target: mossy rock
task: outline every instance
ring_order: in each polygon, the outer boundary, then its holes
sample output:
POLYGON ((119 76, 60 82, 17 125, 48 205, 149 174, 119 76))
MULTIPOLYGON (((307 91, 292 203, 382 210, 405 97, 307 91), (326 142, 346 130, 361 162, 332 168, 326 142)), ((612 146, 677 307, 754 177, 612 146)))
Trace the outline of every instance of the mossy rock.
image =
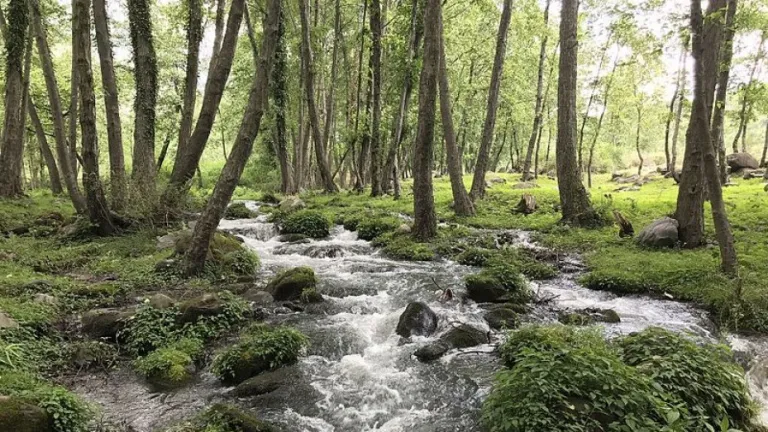
POLYGON ((285 234, 278 237, 278 241, 285 243, 290 243, 304 241, 309 241, 307 236, 303 234, 285 234))
POLYGON ((299 298, 300 302, 305 304, 320 303, 324 302, 323 296, 317 291, 316 287, 310 287, 312 288, 307 288, 303 290, 299 298))
MULTIPOLYGON (((217 231, 211 240, 206 257, 206 269, 215 275, 220 276, 232 275, 237 276, 254 275, 260 264, 258 256, 253 252, 245 247, 239 238, 231 234, 219 231, 217 231)), ((175 256, 183 256, 189 248, 192 238, 192 230, 186 230, 178 234, 175 247, 175 256)), ((168 265, 172 268, 175 263, 171 263, 168 265)), ((156 270, 161 270, 164 266, 156 270)))
POLYGON ((235 396, 240 397, 250 397, 270 393, 287 384, 291 384, 299 372, 295 366, 286 366, 278 369, 274 371, 263 373, 238 384, 234 391, 235 396))
POLYGON ((216 294, 207 293, 183 302, 179 306, 180 315, 179 320, 181 324, 195 322, 200 318, 207 316, 215 316, 223 313, 227 303, 216 294))
POLYGON ((12 397, 0 396, 0 431, 17 432, 53 432, 54 430, 52 418, 44 409, 12 397))
POLYGON ((320 212, 309 210, 302 210, 288 215, 282 222, 281 230, 281 234, 302 234, 317 239, 327 237, 330 233, 330 229, 331 225, 329 220, 320 212))
POLYGON ((96 309, 84 313, 81 318, 82 330, 84 333, 93 338, 115 338, 118 333, 125 327, 129 319, 135 314, 135 310, 131 309, 96 309))
POLYGON ((280 273, 271 280, 264 289, 273 296, 276 301, 291 301, 301 299, 302 293, 306 290, 316 289, 317 279, 313 270, 308 267, 299 267, 286 270, 280 273))
POLYGON ((201 356, 203 348, 202 342, 196 339, 183 339, 175 343, 157 350, 135 361, 133 366, 157 389, 170 389, 182 385, 191 379, 195 371, 195 361, 201 356))
POLYGON ((232 220, 241 219, 251 219, 256 217, 257 213, 247 208, 246 204, 241 202, 237 202, 229 205, 225 211, 224 215, 224 219, 232 220))
POLYGON ((391 233, 387 233, 375 238, 372 242, 373 246, 379 247, 383 247, 383 252, 387 257, 408 261, 431 261, 435 259, 436 255, 434 250, 429 243, 420 243, 414 240, 409 235, 396 235, 391 233))
POLYGON ((505 305, 501 307, 495 307, 484 314, 484 318, 488 323, 490 328, 495 330, 506 329, 515 329, 519 324, 519 319, 518 314, 514 308, 505 305))
POLYGON ((456 256, 455 260, 460 264, 470 266, 483 267, 488 263, 493 254, 493 251, 486 249, 482 249, 473 247, 467 249, 456 256))
POLYGON ((233 405, 220 403, 216 403, 198 415, 192 420, 186 423, 180 430, 184 432, 280 432, 275 427, 258 419, 250 414, 233 405))
POLYGON ((385 217, 383 218, 379 218, 365 219, 359 222, 356 227, 358 238, 364 240, 369 241, 383 234, 395 231, 400 224, 399 220, 393 217, 385 217))
POLYGON ((492 267, 485 268, 476 274, 467 276, 465 279, 468 297, 478 303, 489 302, 493 303, 508 302, 524 303, 531 300, 532 294, 525 281, 522 276, 514 265, 496 265, 492 267))

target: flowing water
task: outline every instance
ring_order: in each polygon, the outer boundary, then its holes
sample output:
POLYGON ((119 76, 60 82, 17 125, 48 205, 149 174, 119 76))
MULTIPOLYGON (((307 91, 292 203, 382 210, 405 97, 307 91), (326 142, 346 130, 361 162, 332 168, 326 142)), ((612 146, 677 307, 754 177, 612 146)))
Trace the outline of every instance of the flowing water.
MULTIPOLYGON (((482 317, 485 310, 471 302, 439 302, 436 290, 450 288, 461 297, 463 277, 475 270, 449 261, 414 263, 389 260, 353 233, 336 226, 328 239, 294 243, 280 243, 275 227, 263 218, 221 222, 220 229, 237 234, 261 257, 262 271, 259 280, 266 280, 280 269, 301 266, 313 267, 320 281, 318 289, 326 301, 295 314, 276 307, 266 320, 295 326, 309 336, 312 344, 306 356, 290 371, 290 383, 266 395, 236 401, 207 371, 194 383, 172 393, 153 393, 128 369, 82 378, 74 384, 77 391, 102 406, 107 419, 129 431, 146 432, 172 424, 219 400, 235 402, 288 432, 358 432, 362 431, 467 432, 479 430, 479 408, 490 389, 493 373, 500 366, 492 352, 501 335, 492 332, 491 344, 450 353, 438 361, 424 365, 411 356, 416 349, 458 323, 465 323, 490 331, 482 317), (404 344, 394 332, 400 314, 410 301, 424 301, 439 315, 439 330, 430 338, 414 338, 413 343, 404 344)), ((683 303, 639 297, 618 297, 608 293, 589 290, 576 284, 580 263, 571 256, 561 261, 562 274, 554 280, 532 283, 539 296, 554 298, 550 305, 537 307, 527 321, 553 321, 556 309, 596 307, 615 310, 621 316, 621 323, 604 325, 608 335, 626 334, 654 325, 714 340, 714 330, 703 312, 683 303)), ((753 368, 751 385, 756 398, 768 397, 765 373, 767 366, 753 368)), ((734 346, 750 353, 766 345, 756 340, 732 339, 734 346)), ((525 232, 513 233, 518 246, 533 247, 525 232)), ((257 203, 247 203, 252 209, 259 209, 257 203)))

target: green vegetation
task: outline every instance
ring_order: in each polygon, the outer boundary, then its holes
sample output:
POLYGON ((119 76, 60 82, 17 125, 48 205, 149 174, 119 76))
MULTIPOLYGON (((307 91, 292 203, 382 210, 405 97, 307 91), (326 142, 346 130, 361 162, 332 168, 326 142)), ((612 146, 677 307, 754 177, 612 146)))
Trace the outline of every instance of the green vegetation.
POLYGON ((483 407, 483 422, 488 430, 508 432, 534 430, 568 431, 621 430, 685 431, 690 430, 721 430, 722 425, 745 431, 752 430, 750 421, 755 412, 742 375, 737 372, 727 347, 699 346, 681 336, 659 329, 652 329, 608 343, 599 332, 593 329, 580 330, 565 326, 543 327, 531 326, 512 332, 501 350, 507 368, 498 373, 493 390, 483 407))
POLYGON ((148 379, 154 383, 166 384, 173 385, 183 383, 189 379, 194 369, 195 362, 200 359, 203 348, 201 340, 186 338, 178 341, 170 345, 156 350, 144 357, 137 359, 134 363, 136 370, 148 379))
POLYGON ((298 359, 301 351, 308 343, 308 339, 303 334, 296 330, 288 327, 270 327, 263 325, 254 325, 242 333, 237 343, 226 348, 217 355, 212 366, 212 372, 218 376, 223 382, 230 384, 236 384, 260 373, 295 363, 298 359))
MULTIPOLYGON (((214 279, 235 278, 239 276, 253 276, 258 269, 260 264, 258 256, 244 246, 238 238, 230 234, 222 232, 216 232, 210 242, 205 264, 206 269, 203 273, 214 279)), ((193 231, 188 230, 180 233, 175 245, 176 256, 183 256, 189 247, 193 231)))
POLYGON ((430 261, 435 259, 436 255, 432 244, 415 241, 413 238, 405 234, 398 234, 389 233, 377 236, 372 243, 374 246, 381 247, 384 254, 392 258, 396 259, 412 261, 430 261))
POLYGON ((395 217, 379 217, 381 218, 366 219, 358 223, 356 229, 357 229, 358 237, 363 240, 372 240, 386 233, 394 231, 400 226, 401 222, 395 217))
POLYGON ((257 214, 246 207, 245 203, 241 202, 236 202, 238 203, 233 203, 228 206, 224 214, 224 219, 245 219, 254 218, 257 214))
POLYGON ((302 234, 312 238, 323 238, 328 236, 330 232, 330 219, 318 211, 302 210, 290 214, 284 217, 281 222, 281 234, 302 234))
POLYGON ((199 414, 194 418, 178 426, 172 428, 167 432, 277 432, 277 430, 268 424, 259 420, 235 406, 223 404, 215 404, 199 414))

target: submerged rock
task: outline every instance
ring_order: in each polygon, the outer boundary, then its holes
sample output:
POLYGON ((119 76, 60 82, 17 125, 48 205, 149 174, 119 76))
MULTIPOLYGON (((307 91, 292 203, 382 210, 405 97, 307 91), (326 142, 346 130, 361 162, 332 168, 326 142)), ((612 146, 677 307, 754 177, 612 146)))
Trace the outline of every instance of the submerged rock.
POLYGON ((242 296, 245 300, 255 303, 257 305, 271 305, 274 301, 273 296, 269 293, 263 290, 257 289, 252 289, 245 292, 242 296))
POLYGON ((420 348, 414 354, 419 361, 426 362, 432 361, 439 358, 451 349, 457 349, 466 348, 489 343, 490 339, 488 333, 467 324, 462 324, 453 328, 441 336, 438 340, 420 348))
POLYGON ((93 338, 115 338, 118 332, 124 328, 128 320, 133 316, 135 311, 132 309, 128 310, 122 309, 107 308, 105 309, 97 309, 86 312, 81 316, 82 332, 93 338))
POLYGON ((503 329, 512 329, 517 327, 519 323, 518 313, 512 307, 504 306, 496 307, 485 313, 484 318, 492 329, 496 330, 503 329))
POLYGON ((5 396, 0 396, 0 431, 17 432, 50 432, 54 431, 52 419, 44 409, 17 399, 5 396))
POLYGON ((427 362, 435 360, 441 357, 448 351, 452 348, 446 343, 444 341, 438 340, 438 341, 428 344, 420 348, 414 352, 414 356, 421 362, 427 362))
POLYGON ((207 410, 203 416, 206 420, 202 428, 198 429, 194 429, 194 432, 221 430, 222 425, 229 425, 226 430, 236 430, 239 432, 278 432, 278 429, 260 420, 248 413, 235 406, 219 403, 217 403, 207 410))
POLYGON ((413 335, 420 336, 429 336, 436 330, 438 321, 437 315, 423 302, 410 302, 405 310, 401 315, 395 332, 402 337, 407 338, 413 335))
POLYGON ((642 245, 652 247, 674 247, 678 241, 678 231, 679 225, 678 221, 669 217, 664 217, 654 221, 640 232, 637 237, 637 242, 642 245))
POLYGON ((610 323, 617 323, 621 322, 620 316, 612 309, 587 308, 585 309, 561 313, 557 319, 562 323, 568 325, 582 326, 586 325, 590 325, 597 322, 610 323))
POLYGON ((308 243, 310 242, 308 237, 303 234, 284 234, 280 236, 276 239, 280 242, 287 243, 301 242, 308 243))
POLYGON ((287 270, 279 274, 269 282, 265 289, 269 293, 273 296, 276 301, 290 301, 300 299, 302 292, 316 287, 317 281, 314 271, 308 267, 299 267, 287 270))
POLYGON ((298 373, 298 369, 292 366, 288 366, 270 372, 266 372, 251 378, 237 385, 233 392, 236 397, 247 397, 256 396, 269 393, 274 391, 286 384, 290 384, 296 377, 298 373))

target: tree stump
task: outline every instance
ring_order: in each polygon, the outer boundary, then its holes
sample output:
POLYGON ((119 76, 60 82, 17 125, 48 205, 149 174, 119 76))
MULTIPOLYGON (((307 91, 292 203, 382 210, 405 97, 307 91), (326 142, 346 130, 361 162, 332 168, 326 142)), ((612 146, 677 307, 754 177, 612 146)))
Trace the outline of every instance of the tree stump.
POLYGON ((534 213, 537 207, 535 197, 532 195, 527 193, 522 195, 521 199, 516 208, 516 212, 522 213, 526 215, 534 213))
POLYGON ((632 225, 630 221, 623 216, 618 210, 614 210, 613 213, 614 217, 620 228, 619 235, 621 238, 634 237, 634 230, 632 225))

